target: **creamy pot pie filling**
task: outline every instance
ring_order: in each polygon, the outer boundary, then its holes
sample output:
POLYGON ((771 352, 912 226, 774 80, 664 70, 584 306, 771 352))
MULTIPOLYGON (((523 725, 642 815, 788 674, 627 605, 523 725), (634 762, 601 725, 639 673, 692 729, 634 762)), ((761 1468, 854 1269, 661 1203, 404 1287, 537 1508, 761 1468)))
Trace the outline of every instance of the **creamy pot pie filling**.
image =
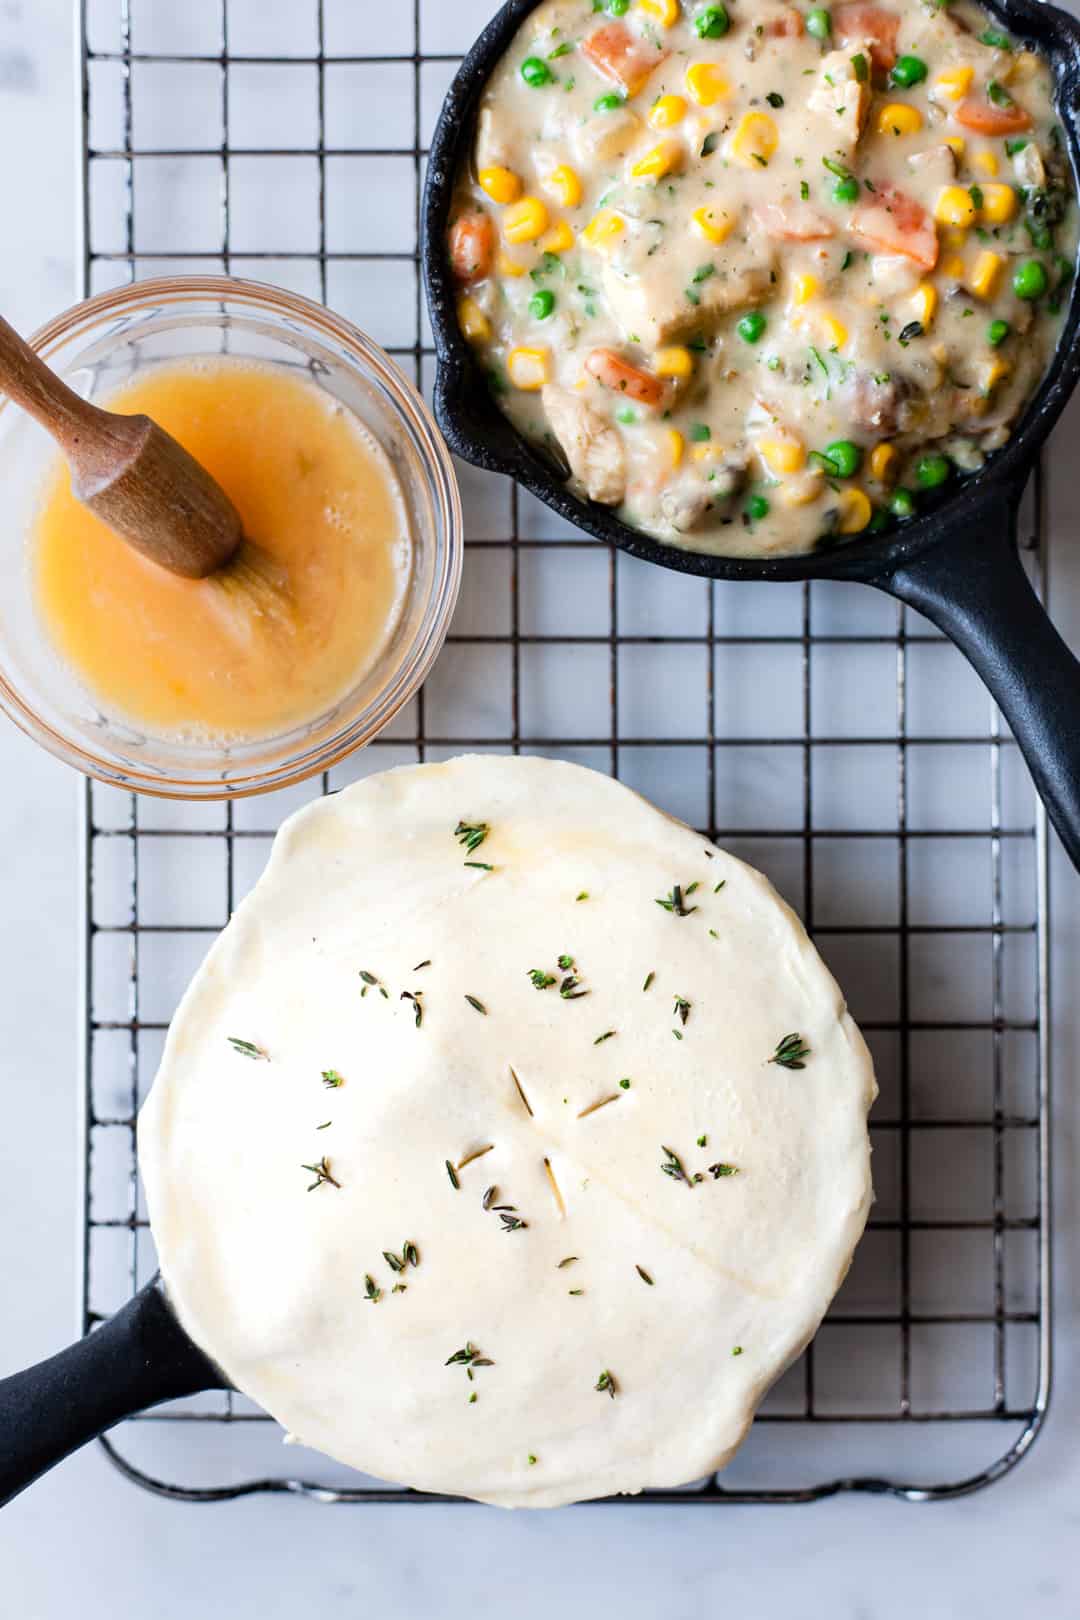
POLYGON ((460 175, 449 238, 462 330, 482 361, 502 410, 565 470, 575 491, 667 543, 732 555, 802 552, 911 518, 921 499, 1003 446, 1053 352, 1073 270, 1077 212, 1047 64, 975 5, 845 3, 802 11, 773 0, 681 5, 674 0, 546 0, 528 18, 487 87, 469 169, 460 175))

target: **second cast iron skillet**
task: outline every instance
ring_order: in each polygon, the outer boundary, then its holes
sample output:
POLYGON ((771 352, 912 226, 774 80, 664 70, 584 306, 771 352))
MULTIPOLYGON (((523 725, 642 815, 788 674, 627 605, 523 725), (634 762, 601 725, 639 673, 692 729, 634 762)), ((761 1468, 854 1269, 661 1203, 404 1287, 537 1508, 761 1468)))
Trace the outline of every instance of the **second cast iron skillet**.
MULTIPOLYGON (((1035 459, 1080 377, 1080 296, 1074 276, 1066 318, 1052 365, 1007 446, 897 530, 810 555, 768 559, 718 557, 669 547, 622 523, 610 509, 576 498, 555 468, 520 435, 498 408, 457 324, 456 292, 445 248, 456 174, 471 152, 478 106, 487 81, 536 0, 508 0, 468 54, 448 95, 432 144, 422 222, 424 271, 437 356, 434 413, 454 452, 477 467, 511 476, 581 530, 640 559, 707 578, 746 581, 832 579, 869 583, 919 610, 947 634, 977 669, 1013 730, 1052 819, 1073 862, 1080 868, 1080 665, 1057 633, 1032 589, 1017 553, 1016 538, 1020 499, 1035 459)), ((1049 59, 1055 77, 1057 107, 1075 183, 1080 179, 1080 22, 1042 0, 987 0, 987 6, 1010 31, 1049 59)))

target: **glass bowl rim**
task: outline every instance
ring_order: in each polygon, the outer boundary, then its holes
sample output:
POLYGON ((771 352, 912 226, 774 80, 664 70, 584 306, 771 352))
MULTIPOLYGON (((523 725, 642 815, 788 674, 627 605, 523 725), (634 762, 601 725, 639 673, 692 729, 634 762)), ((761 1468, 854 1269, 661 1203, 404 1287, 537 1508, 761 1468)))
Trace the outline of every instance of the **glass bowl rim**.
MULTIPOLYGON (((148 278, 89 297, 61 312, 27 338, 30 347, 47 359, 60 344, 91 330, 107 318, 157 303, 176 305, 221 300, 300 321, 346 350, 351 368, 381 384, 415 439, 436 512, 445 533, 445 555, 434 579, 417 636, 402 657, 385 691, 324 743, 292 753, 276 766, 257 768, 229 783, 175 773, 171 778, 107 760, 51 725, 0 668, 0 710, 24 733, 64 763, 110 786, 156 798, 202 802, 221 802, 289 788, 326 771, 377 736, 416 693, 429 674, 443 646, 458 597, 464 557, 464 524, 460 493, 450 451, 418 389, 401 367, 357 326, 326 306, 286 289, 248 279, 225 276, 195 275, 148 278)), ((0 395, 0 415, 13 405, 0 395)))

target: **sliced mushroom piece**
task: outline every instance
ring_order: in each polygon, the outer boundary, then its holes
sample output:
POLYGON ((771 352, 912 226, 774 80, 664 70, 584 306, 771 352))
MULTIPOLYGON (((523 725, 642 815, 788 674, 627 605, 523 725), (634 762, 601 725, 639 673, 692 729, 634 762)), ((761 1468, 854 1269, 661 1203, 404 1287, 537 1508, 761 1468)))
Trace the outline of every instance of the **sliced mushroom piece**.
POLYGON ((852 399, 852 425, 865 435, 881 439, 892 437, 902 430, 912 390, 906 379, 894 373, 878 373, 860 370, 855 377, 852 399))
POLYGON ((909 169, 917 174, 929 185, 945 186, 952 183, 956 177, 958 164, 955 150, 943 143, 911 155, 907 160, 909 169))
POLYGON ((661 492, 659 503, 660 516, 665 523, 680 534, 690 533, 705 526, 710 519, 720 519, 730 516, 733 499, 743 487, 746 479, 746 464, 728 460, 714 467, 706 475, 697 474, 687 475, 661 492))
POLYGON ((574 478, 582 487, 589 498, 601 504, 615 506, 623 502, 626 491, 626 460, 621 438, 617 430, 580 397, 556 384, 547 384, 542 391, 542 402, 550 426, 566 456, 574 478))

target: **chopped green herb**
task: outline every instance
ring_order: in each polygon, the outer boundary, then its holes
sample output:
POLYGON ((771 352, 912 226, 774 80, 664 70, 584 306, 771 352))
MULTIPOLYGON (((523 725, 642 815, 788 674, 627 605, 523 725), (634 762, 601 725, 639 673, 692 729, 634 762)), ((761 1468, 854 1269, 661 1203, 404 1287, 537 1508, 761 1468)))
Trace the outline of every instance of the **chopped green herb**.
POLYGON ((464 999, 478 1012, 483 1015, 487 1015, 487 1007, 475 997, 470 994, 466 993, 464 999))
MULTIPOLYGON (((678 917, 685 917, 694 913, 699 909, 695 906, 687 908, 684 903, 684 893, 681 885, 674 885, 672 891, 667 897, 656 899, 655 903, 663 909, 678 917)), ((687 896, 698 885, 694 884, 686 892, 687 896)))
POLYGON ((809 1056, 811 1050, 798 1033, 792 1033, 782 1038, 769 1062, 788 1069, 800 1070, 805 1068, 805 1058, 809 1056))
POLYGON ((249 1041, 233 1037, 227 1037, 228 1042, 238 1054, 253 1060, 269 1060, 267 1051, 255 1044, 249 1041))
POLYGON ((621 1078, 618 1083, 620 1089, 627 1090, 631 1088, 631 1081, 629 1077, 621 1078))
POLYGON ((649 1286, 655 1286, 653 1277, 640 1265, 636 1265, 635 1268, 638 1274, 645 1283, 649 1286))
POLYGON ((315 1176, 315 1181, 307 1188, 309 1192, 323 1185, 328 1184, 340 1189, 341 1185, 332 1174, 330 1160, 324 1155, 317 1164, 304 1164, 300 1167, 315 1176))
POLYGON ((647 992, 656 978, 655 971, 650 971, 647 975, 643 984, 643 992, 647 992))
POLYGON ((557 981, 556 976, 539 969, 533 969, 528 971, 528 976, 537 990, 544 990, 554 985, 557 981))
POLYGON ((736 1176, 739 1172, 737 1167, 724 1163, 717 1163, 707 1167, 714 1180, 736 1176))
POLYGON ((606 1392, 613 1400, 617 1392, 617 1383, 612 1373, 605 1369, 600 1374, 597 1382, 594 1387, 597 1392, 606 1392))
POLYGON ((423 1013, 423 1009, 420 997, 422 993, 401 992, 400 1000, 412 1002, 414 1010, 415 1027, 419 1029, 422 1025, 423 1013))
POLYGON ((495 1365, 492 1360, 481 1355, 478 1349, 471 1341, 467 1341, 465 1346, 451 1355, 444 1365, 463 1365, 470 1368, 495 1365))
POLYGON ((368 1302, 375 1303, 379 1302, 382 1297, 382 1291, 376 1284, 374 1279, 370 1274, 366 1274, 364 1279, 365 1283, 365 1293, 368 1302))
POLYGON ((472 825, 459 821, 453 834, 459 841, 470 856, 481 846, 489 835, 490 829, 489 824, 483 823, 472 825))
POLYGON ((687 1023, 691 1008, 691 1003, 684 998, 677 996, 674 999, 674 1015, 678 1017, 682 1025, 685 1027, 687 1023))
POLYGON ((598 1046, 611 1038, 616 1034, 616 1030, 610 1029, 603 1033, 594 1040, 594 1046, 598 1046))
POLYGON ((446 1160, 445 1164, 448 1176, 452 1186, 456 1190, 460 1190, 460 1183, 455 1169, 453 1164, 450 1160, 446 1160))
POLYGON ((660 1167, 663 1173, 673 1179, 685 1183, 688 1187, 692 1187, 693 1183, 686 1171, 679 1156, 670 1148, 662 1145, 662 1150, 666 1157, 666 1161, 660 1167))

